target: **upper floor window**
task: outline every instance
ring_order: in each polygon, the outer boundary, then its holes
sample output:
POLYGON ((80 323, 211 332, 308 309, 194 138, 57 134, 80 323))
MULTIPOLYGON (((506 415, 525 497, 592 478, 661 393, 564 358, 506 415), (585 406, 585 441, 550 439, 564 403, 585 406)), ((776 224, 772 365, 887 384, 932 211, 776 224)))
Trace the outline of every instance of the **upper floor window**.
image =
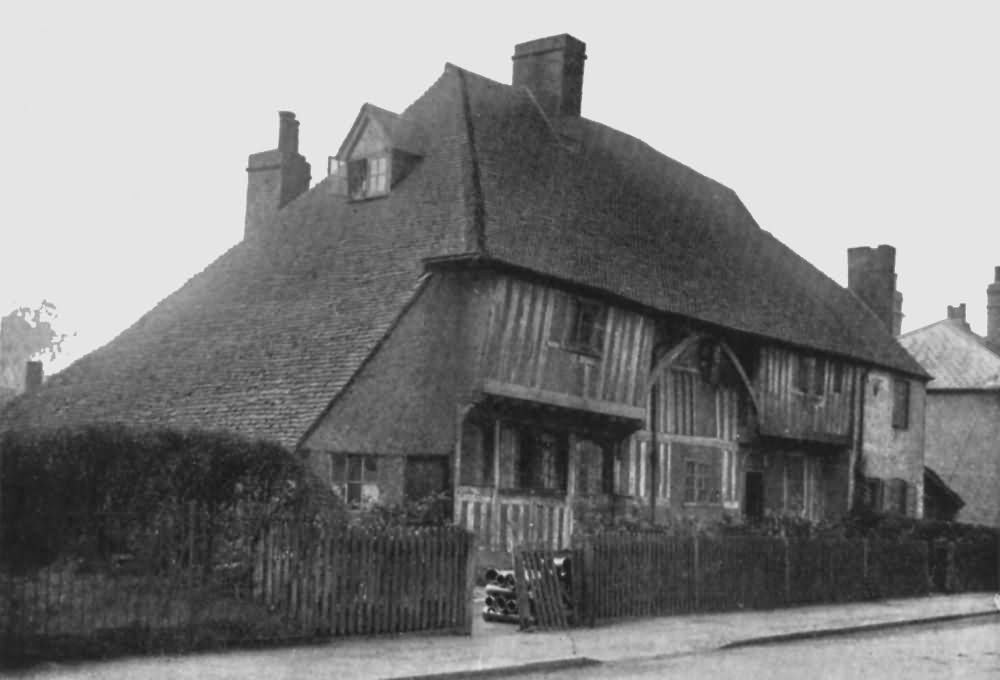
POLYGON ((606 311, 605 306, 599 302, 577 298, 570 298, 569 322, 565 344, 570 349, 583 353, 598 356, 603 352, 604 330, 606 311))
POLYGON ((351 199, 356 200, 378 196, 387 195, 389 187, 389 159, 385 156, 377 156, 370 158, 362 158, 354 160, 348 162, 348 175, 349 195, 351 199))
POLYGON ((910 384, 908 380, 900 378, 896 378, 893 382, 893 401, 892 426, 897 429, 908 429, 909 420, 910 384))
POLYGON ((822 358, 799 356, 795 376, 795 386, 798 391, 809 394, 822 395, 825 391, 825 387, 828 362, 822 358))

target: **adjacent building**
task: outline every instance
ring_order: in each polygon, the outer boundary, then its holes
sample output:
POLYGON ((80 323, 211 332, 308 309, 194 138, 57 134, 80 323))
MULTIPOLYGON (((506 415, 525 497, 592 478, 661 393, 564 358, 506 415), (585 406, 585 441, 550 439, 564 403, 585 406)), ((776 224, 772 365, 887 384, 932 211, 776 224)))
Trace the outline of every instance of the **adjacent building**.
POLYGON ((815 520, 838 518, 881 481, 893 490, 882 504, 909 515, 921 514, 925 370, 894 340, 895 252, 889 247, 851 249, 849 290, 842 288, 759 226, 734 192, 628 135, 581 116, 585 45, 564 34, 516 45, 511 84, 493 81, 451 65, 401 114, 364 104, 322 180, 310 188, 311 167, 298 152, 298 122, 292 113, 280 113, 278 148, 250 156, 245 238, 106 346, 76 362, 10 411, 7 424, 36 425, 100 420, 229 430, 274 439, 300 452, 348 503, 394 503, 445 490, 453 496, 455 520, 476 532, 484 549, 504 551, 523 541, 565 546, 578 525, 629 515, 663 523, 686 515, 707 520, 786 514, 815 520))
POLYGON ((972 331, 967 321, 965 304, 948 308, 948 318, 901 336, 900 341, 934 378, 927 387, 925 460, 928 467, 955 495, 950 498, 946 495, 933 506, 933 516, 943 519, 957 519, 964 522, 1000 526, 1000 356, 996 351, 1000 346, 1000 266, 995 270, 995 280, 987 288, 988 312, 986 337, 980 337, 972 331))

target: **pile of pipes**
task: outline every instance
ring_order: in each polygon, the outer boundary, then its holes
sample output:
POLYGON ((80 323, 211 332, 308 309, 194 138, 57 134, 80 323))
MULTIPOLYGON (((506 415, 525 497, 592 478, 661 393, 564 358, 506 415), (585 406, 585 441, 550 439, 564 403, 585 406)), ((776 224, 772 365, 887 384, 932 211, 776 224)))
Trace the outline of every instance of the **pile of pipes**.
POLYGON ((515 623, 519 621, 518 614, 518 602, 516 592, 516 582, 513 570, 499 570, 490 568, 485 572, 486 588, 486 595, 483 618, 487 621, 515 623))
MULTIPOLYGON (((485 572, 486 594, 483 617, 485 621, 519 623, 519 609, 515 575, 512 570, 500 570, 491 568, 485 572)), ((570 593, 570 560, 566 557, 554 557, 553 562, 561 587, 561 601, 568 611, 572 608, 570 593)), ((526 593, 529 606, 534 607, 534 594, 530 587, 526 593)), ((541 575, 536 571, 528 571, 527 576, 530 581, 538 579, 541 575)))

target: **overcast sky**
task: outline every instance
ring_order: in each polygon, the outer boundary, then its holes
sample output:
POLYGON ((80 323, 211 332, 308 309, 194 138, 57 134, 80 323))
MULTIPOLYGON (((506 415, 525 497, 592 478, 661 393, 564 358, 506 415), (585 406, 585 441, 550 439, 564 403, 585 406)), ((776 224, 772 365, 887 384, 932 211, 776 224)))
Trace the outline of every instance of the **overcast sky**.
POLYGON ((639 137, 658 150, 735 189, 760 224, 837 281, 846 283, 846 248, 858 245, 894 244, 905 315, 904 332, 944 318, 946 305, 967 302, 973 330, 985 332, 985 289, 1000 258, 997 198, 1000 184, 999 2, 668 3, 579 3, 289 2, 90 2, 9 3, 4 7, 0 39, 3 218, 0 227, 0 305, 36 304, 44 297, 59 306, 63 328, 78 334, 67 346, 67 361, 105 343, 242 237, 248 154, 277 146, 277 110, 294 110, 301 122, 301 147, 318 182, 364 101, 399 112, 423 92, 450 62, 502 82, 509 82, 515 43, 566 31, 587 43, 583 115, 639 137))

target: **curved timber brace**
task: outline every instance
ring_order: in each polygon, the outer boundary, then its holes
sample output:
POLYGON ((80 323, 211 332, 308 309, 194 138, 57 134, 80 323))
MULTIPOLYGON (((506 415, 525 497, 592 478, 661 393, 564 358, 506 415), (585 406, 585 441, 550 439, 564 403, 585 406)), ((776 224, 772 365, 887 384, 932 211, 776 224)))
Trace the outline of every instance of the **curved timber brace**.
POLYGON ((693 333, 668 350, 658 359, 654 363, 649 373, 649 381, 651 382, 659 372, 666 369, 671 365, 691 347, 702 340, 709 339, 717 343, 732 363, 742 381, 756 413, 760 414, 760 406, 753 386, 744 368, 736 355, 725 341, 711 337, 701 333, 693 333))

